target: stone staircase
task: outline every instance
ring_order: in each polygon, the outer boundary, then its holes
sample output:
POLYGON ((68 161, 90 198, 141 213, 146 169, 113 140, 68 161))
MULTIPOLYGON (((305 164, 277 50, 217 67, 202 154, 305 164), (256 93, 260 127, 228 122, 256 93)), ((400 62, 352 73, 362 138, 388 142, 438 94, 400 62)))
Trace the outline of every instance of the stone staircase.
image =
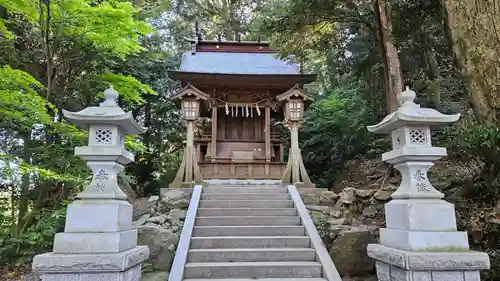
MULTIPOLYGON (((309 215, 304 219, 287 187, 280 185, 259 185, 233 186, 215 185, 202 188, 193 224, 188 248, 177 250, 169 281, 187 280, 192 281, 205 281, 217 279, 232 280, 258 279, 267 281, 276 279, 314 281, 341 281, 323 244, 319 241, 322 248, 318 253, 318 235, 314 228, 317 237, 310 237, 311 229, 307 229, 304 221, 311 221, 309 215), (182 262, 176 261, 181 252, 186 255, 182 274, 172 274, 182 262), (319 255, 325 259, 325 252, 329 261, 327 273, 319 255)), ((305 208, 294 186, 296 200, 300 200, 304 213, 305 208)), ((183 233, 190 229, 183 229, 183 233)))

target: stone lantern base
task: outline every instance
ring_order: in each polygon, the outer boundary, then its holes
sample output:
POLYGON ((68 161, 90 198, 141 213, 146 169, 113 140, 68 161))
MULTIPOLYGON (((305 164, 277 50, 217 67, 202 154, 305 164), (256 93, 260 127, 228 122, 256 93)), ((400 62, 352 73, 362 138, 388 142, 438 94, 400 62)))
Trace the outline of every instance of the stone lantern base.
POLYGON ((86 200, 79 200, 69 204, 66 219, 65 232, 56 234, 54 244, 53 252, 35 256, 33 263, 33 269, 42 273, 42 281, 141 281, 141 263, 149 257, 149 250, 147 246, 137 246, 137 230, 132 228, 132 206, 127 201, 117 200, 88 199, 86 200))
POLYGON ((401 250, 378 244, 370 244, 367 249, 368 255, 376 260, 376 265, 377 277, 379 281, 480 281, 480 270, 489 268, 489 256, 485 253, 472 251, 462 252, 416 252, 401 250))
POLYGON ((457 231, 454 205, 443 200, 429 199, 409 199, 399 200, 395 199, 385 205, 386 217, 386 228, 380 228, 380 244, 370 244, 367 249, 368 255, 376 261, 377 276, 379 281, 480 281, 479 270, 488 269, 490 265, 489 258, 486 253, 470 251, 466 232, 457 231))
POLYGON ((149 249, 145 246, 138 246, 132 249, 118 253, 106 253, 100 254, 96 253, 86 254, 65 254, 49 253, 36 256, 34 262, 34 266, 38 271, 42 272, 42 281, 141 281, 141 263, 149 256, 149 249))

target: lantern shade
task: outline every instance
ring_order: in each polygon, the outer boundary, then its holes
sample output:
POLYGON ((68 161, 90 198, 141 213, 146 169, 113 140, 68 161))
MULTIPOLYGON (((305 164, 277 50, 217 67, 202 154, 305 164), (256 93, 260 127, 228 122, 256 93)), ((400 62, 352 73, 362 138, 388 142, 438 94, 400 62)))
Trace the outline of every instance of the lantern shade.
POLYGON ((388 115, 379 123, 375 125, 366 127, 371 132, 379 134, 388 134, 397 129, 403 127, 421 127, 425 128, 442 126, 456 122, 459 118, 461 114, 454 114, 450 115, 441 113, 434 109, 428 108, 421 108, 420 105, 415 103, 414 100, 416 96, 416 93, 408 88, 406 90, 398 95, 398 100, 400 105, 396 111, 388 115))
MULTIPOLYGON (((139 125, 135 120, 131 112, 125 112, 117 105, 118 93, 111 87, 104 92, 105 101, 98 106, 94 106, 88 107, 78 112, 71 112, 63 109, 62 111, 65 118, 79 127, 83 129, 90 129, 101 126, 113 126, 119 128, 119 131, 126 135, 132 135, 144 133, 147 129, 139 125)), ((113 139, 113 143, 116 144, 115 139, 113 139)))
POLYGON ((298 85, 296 85, 284 93, 279 95, 276 97, 277 101, 284 105, 284 114, 286 119, 290 121, 300 121, 303 117, 305 108, 314 100, 307 92, 298 85))
POLYGON ((287 119, 291 121, 299 121, 303 118, 304 110, 304 102, 300 99, 291 99, 286 102, 285 109, 285 114, 287 119))
POLYGON ((196 120, 199 116, 199 101, 195 98, 185 98, 183 99, 182 100, 182 109, 183 115, 186 120, 196 120))

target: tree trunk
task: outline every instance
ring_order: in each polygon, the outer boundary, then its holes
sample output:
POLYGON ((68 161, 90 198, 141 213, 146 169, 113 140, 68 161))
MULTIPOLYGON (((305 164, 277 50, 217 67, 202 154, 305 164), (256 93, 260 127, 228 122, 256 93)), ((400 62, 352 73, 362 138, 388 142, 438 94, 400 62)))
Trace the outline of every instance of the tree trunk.
POLYGON ((394 111, 398 106, 397 97, 402 90, 403 86, 402 83, 401 68, 396 48, 393 43, 391 13, 389 3, 385 0, 373 0, 373 4, 376 20, 377 35, 380 49, 381 57, 384 67, 387 110, 389 113, 394 111))
POLYGON ((146 151, 140 153, 137 157, 138 160, 133 169, 128 171, 132 171, 135 176, 137 180, 137 185, 144 188, 140 190, 135 190, 135 192, 142 196, 148 194, 152 191, 149 190, 153 177, 152 172, 154 169, 154 155, 152 155, 150 149, 152 145, 153 137, 153 131, 151 128, 153 127, 152 120, 152 102, 151 97, 148 97, 148 99, 144 106, 144 126, 149 129, 141 135, 143 144, 146 148, 146 151))
MULTIPOLYGON (((22 228, 24 224, 24 221, 28 211, 29 203, 30 176, 29 172, 25 172, 22 176, 21 183, 21 187, 19 200, 18 215, 17 225, 14 231, 14 236, 18 236, 18 235, 22 234, 22 228)), ((31 133, 25 133, 23 136, 23 161, 28 164, 32 163, 31 162, 31 153, 30 149, 31 141, 31 133)))
MULTIPOLYGON (((428 87, 431 95, 431 100, 433 105, 435 109, 440 110, 442 105, 441 104, 441 89, 438 81, 439 77, 439 69, 435 53, 432 49, 428 48, 423 51, 423 55, 426 67, 426 72, 429 79, 429 83, 428 87)), ((427 43, 427 40, 423 40, 424 44, 427 43)))
POLYGON ((496 112, 500 105, 498 98, 498 93, 500 90, 500 45, 500 7, 496 6, 491 6, 492 1, 480 0, 473 1, 457 0, 440 0, 444 10, 446 35, 450 45, 455 54, 456 62, 466 82, 476 115, 480 122, 492 124, 496 123, 497 119, 496 112))

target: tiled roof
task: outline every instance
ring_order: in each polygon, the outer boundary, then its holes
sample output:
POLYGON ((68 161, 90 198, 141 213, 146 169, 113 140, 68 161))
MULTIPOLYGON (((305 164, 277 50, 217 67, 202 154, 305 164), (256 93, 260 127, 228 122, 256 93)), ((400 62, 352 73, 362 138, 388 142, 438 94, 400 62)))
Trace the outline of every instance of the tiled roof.
POLYGON ((198 52, 194 54, 188 52, 183 54, 183 57, 180 70, 182 72, 217 73, 218 74, 300 74, 299 67, 295 64, 291 64, 279 59, 273 53, 241 53, 219 52, 198 52))

